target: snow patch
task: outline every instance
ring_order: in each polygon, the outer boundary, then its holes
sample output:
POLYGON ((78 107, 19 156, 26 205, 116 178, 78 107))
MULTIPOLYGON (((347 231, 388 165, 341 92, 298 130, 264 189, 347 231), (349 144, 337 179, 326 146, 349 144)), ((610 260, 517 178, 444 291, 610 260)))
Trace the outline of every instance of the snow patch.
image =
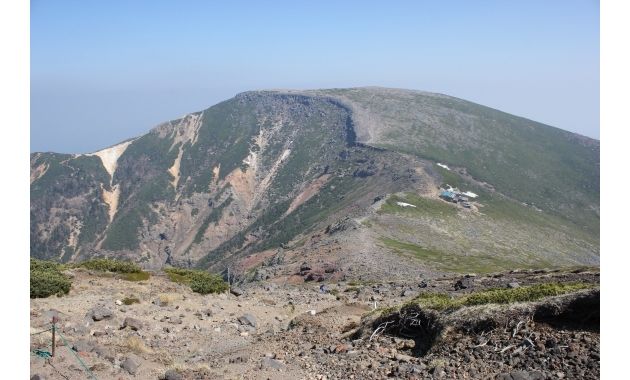
POLYGON ((405 207, 411 207, 416 208, 416 206, 415 205, 403 202, 396 202, 398 206, 405 207))
POLYGON ((449 171, 452 170, 446 165, 441 163, 437 163, 437 166, 441 167, 449 171))

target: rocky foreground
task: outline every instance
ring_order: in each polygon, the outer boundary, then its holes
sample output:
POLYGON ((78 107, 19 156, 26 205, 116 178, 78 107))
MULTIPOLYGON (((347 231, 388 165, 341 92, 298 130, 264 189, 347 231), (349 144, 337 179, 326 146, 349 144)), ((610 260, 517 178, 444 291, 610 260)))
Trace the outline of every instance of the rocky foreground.
POLYGON ((67 296, 31 300, 31 374, 38 379, 83 379, 93 377, 100 379, 376 379, 385 378, 422 379, 469 379, 488 378, 521 380, 566 378, 599 379, 599 271, 537 271, 504 273, 488 276, 447 277, 402 283, 371 283, 341 282, 336 284, 308 283, 300 285, 257 283, 232 289, 232 293, 204 296, 191 292, 188 286, 171 282, 164 274, 156 273, 148 281, 132 282, 76 268, 71 291, 67 296), (491 288, 515 288, 542 283, 577 283, 590 284, 585 289, 532 302, 503 305, 492 304, 437 312, 414 307, 398 308, 422 294, 445 293, 458 297, 491 288), (47 330, 54 315, 59 319, 55 358, 47 358, 35 353, 51 352, 51 332, 47 330))

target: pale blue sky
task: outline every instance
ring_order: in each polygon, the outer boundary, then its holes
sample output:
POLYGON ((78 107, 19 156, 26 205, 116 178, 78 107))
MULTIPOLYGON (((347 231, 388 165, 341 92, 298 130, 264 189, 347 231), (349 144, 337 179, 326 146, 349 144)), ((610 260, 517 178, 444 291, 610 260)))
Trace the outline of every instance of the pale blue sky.
POLYGON ((243 91, 268 88, 321 88, 375 85, 433 91, 455 96, 595 138, 599 138, 599 1, 343 1, 232 1, 228 2, 192 1, 31 1, 31 151, 90 152, 144 133, 160 122, 200 110, 243 91))

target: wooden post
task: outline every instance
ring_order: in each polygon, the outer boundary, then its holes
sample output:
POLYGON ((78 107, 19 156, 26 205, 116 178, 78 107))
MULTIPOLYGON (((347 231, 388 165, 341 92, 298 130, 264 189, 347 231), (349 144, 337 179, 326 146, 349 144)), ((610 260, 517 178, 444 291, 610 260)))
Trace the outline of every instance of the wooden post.
POLYGON ((55 356, 56 336, 56 328, 55 324, 57 323, 58 319, 56 316, 53 316, 52 319, 52 349, 51 356, 53 357, 55 356))

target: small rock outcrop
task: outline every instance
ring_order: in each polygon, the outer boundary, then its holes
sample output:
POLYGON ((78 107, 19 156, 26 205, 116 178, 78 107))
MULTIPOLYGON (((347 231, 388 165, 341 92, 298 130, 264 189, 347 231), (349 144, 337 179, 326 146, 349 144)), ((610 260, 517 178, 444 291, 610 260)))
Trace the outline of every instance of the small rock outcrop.
POLYGON ((89 311, 87 316, 93 320, 94 321, 100 321, 102 320, 111 318, 113 314, 112 311, 106 308, 102 307, 96 307, 89 311))

